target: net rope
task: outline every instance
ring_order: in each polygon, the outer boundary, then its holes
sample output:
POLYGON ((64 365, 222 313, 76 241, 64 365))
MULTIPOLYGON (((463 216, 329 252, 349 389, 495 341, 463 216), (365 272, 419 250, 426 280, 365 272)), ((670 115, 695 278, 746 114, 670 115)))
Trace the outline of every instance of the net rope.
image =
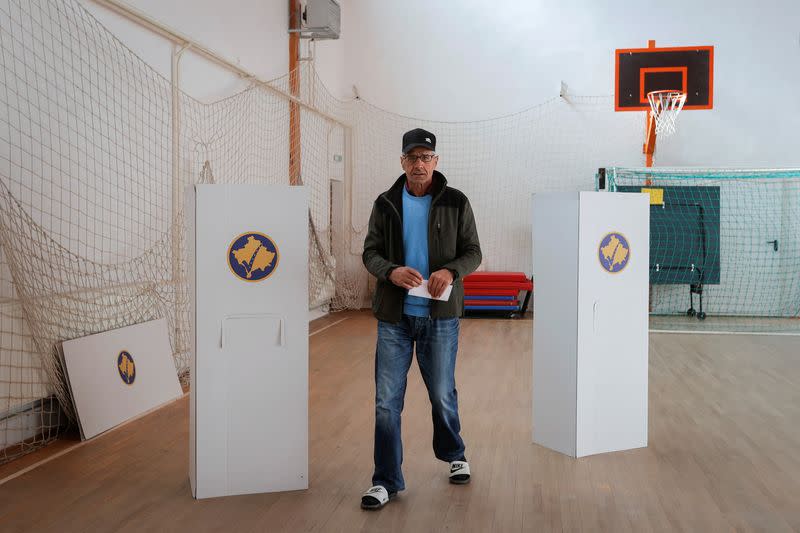
POLYGON ((58 352, 62 341, 162 317, 168 321, 176 372, 185 382, 189 366, 189 314, 182 200, 185 186, 195 183, 289 184, 289 152, 300 151, 300 179, 310 192, 309 227, 309 308, 353 309, 367 306, 372 283, 359 257, 373 200, 402 173, 399 161, 401 133, 419 126, 438 135, 439 168, 453 186, 468 194, 475 212, 484 254, 483 270, 531 271, 529 210, 531 192, 592 190, 595 169, 608 161, 633 166, 643 162, 636 149, 642 135, 640 116, 613 112, 612 96, 559 97, 506 116, 471 122, 440 122, 397 115, 359 99, 341 101, 330 94, 309 63, 302 65, 299 105, 292 101, 289 75, 272 81, 267 87, 255 82, 240 92, 213 103, 203 103, 180 91, 174 97, 172 84, 129 49, 74 0, 8 0, 0 5, 0 396, 0 463, 52 440, 75 414, 58 352), (293 106, 300 117, 299 145, 291 145, 290 122, 293 106))

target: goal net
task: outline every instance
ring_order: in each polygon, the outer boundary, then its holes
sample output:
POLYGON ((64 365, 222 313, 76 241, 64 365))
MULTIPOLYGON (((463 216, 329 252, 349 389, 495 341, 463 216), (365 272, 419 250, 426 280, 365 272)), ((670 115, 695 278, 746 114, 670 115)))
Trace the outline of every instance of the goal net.
POLYGON ((800 328, 796 318, 800 317, 800 169, 610 168, 606 171, 609 191, 650 193, 651 244, 650 249, 651 313, 664 316, 650 322, 655 329, 694 330, 797 332, 800 328), (703 298, 703 316, 699 315, 700 291, 703 298), (706 320, 704 324, 698 324, 697 316, 706 320))

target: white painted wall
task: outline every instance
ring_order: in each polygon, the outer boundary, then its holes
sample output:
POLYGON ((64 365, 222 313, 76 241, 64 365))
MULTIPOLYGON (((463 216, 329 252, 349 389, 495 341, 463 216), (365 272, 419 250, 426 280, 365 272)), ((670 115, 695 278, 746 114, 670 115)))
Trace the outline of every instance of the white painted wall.
MULTIPOLYGON (((263 79, 272 79, 286 74, 288 70, 288 0, 231 0, 224 2, 216 0, 127 0, 128 4, 156 20, 196 41, 222 56, 237 63, 263 79)), ((169 79, 170 75, 172 44, 165 39, 127 20, 92 0, 80 0, 83 5, 120 40, 160 73, 169 79)), ((245 85, 237 76, 188 51, 181 60, 181 85, 185 92, 206 103, 229 95, 245 85)))
POLYGON ((656 164, 767 167, 800 165, 795 133, 800 125, 800 101, 796 95, 800 79, 800 3, 795 0, 718 0, 662 2, 653 0, 629 1, 566 0, 562 2, 503 0, 401 0, 343 0, 342 41, 345 45, 346 68, 344 80, 325 81, 340 97, 350 97, 355 83, 362 98, 382 108, 406 115, 435 120, 459 121, 489 118, 522 109, 557 95, 560 79, 565 81, 576 95, 612 95, 615 48, 647 47, 648 39, 655 39, 657 46, 713 45, 715 49, 714 110, 683 112, 676 137, 659 141, 656 164))

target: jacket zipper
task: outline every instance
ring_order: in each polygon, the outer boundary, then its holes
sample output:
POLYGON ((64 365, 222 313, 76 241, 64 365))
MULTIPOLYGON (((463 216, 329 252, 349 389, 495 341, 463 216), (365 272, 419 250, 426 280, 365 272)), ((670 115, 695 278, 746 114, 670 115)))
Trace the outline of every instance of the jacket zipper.
POLYGON ((392 209, 396 215, 399 221, 402 223, 402 218, 400 214, 395 206, 389 199, 382 195, 381 194, 381 198, 383 198, 386 203, 391 206, 392 209))

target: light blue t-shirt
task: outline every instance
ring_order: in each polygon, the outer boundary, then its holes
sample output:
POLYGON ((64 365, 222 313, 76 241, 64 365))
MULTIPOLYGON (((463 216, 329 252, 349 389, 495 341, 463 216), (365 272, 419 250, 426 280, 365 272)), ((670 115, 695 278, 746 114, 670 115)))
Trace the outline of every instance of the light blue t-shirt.
MULTIPOLYGON (((430 274, 428 252, 428 221, 432 198, 430 194, 419 197, 410 194, 407 189, 403 187, 402 205, 403 211, 403 236, 405 259, 405 265, 414 268, 422 275, 424 279, 428 279, 430 274)), ((427 317, 430 313, 430 299, 406 295, 404 302, 404 314, 420 317, 427 317)))

